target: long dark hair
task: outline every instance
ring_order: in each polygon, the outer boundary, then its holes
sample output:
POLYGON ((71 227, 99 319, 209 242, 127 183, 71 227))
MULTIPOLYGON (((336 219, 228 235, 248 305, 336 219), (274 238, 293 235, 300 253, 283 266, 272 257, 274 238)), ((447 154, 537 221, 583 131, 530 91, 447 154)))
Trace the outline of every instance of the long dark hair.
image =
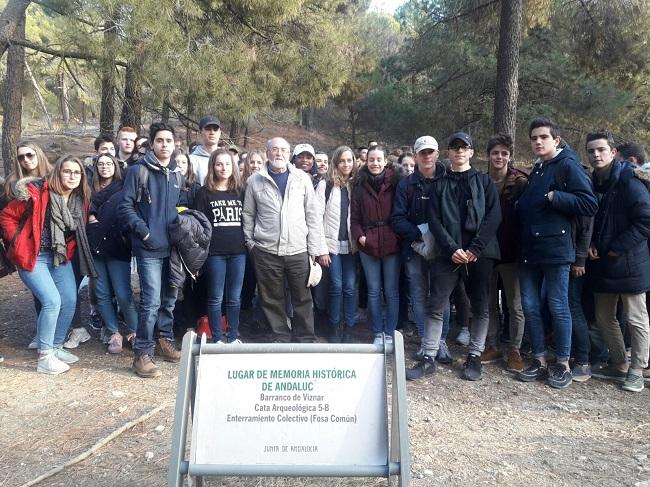
POLYGON ((234 161, 232 154, 228 150, 222 149, 218 149, 212 153, 209 159, 208 168, 208 174, 205 181, 205 186, 211 191, 217 191, 217 181, 214 170, 214 167, 219 155, 227 155, 231 161, 232 167, 232 173, 229 179, 227 188, 229 192, 239 193, 242 188, 238 165, 234 161))

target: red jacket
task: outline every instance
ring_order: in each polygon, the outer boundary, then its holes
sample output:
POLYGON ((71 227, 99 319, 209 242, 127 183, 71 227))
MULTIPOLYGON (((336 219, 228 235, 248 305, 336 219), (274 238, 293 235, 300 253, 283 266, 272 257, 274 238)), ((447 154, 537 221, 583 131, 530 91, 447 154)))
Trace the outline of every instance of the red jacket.
POLYGON ((395 192, 397 184, 397 178, 395 173, 391 168, 386 168, 384 178, 378 193, 372 188, 368 171, 364 166, 360 172, 358 181, 352 193, 351 204, 351 232, 353 238, 356 242, 362 236, 366 236, 365 246, 359 245, 359 250, 371 256, 379 258, 399 253, 399 238, 394 232, 390 223, 395 192))
MULTIPOLYGON (((7 207, 0 213, 0 222, 5 242, 8 245, 14 237, 19 225, 22 216, 26 209, 27 203, 30 198, 33 203, 31 214, 27 218, 22 230, 15 240, 13 246, 8 251, 8 257, 17 267, 32 272, 36 263, 36 259, 40 251, 41 239, 46 211, 49 201, 49 191, 48 182, 37 178, 27 178, 22 185, 20 180, 16 187, 17 198, 9 203, 7 207)), ((75 238, 70 238, 67 243, 67 259, 69 260, 73 257, 76 246, 75 238)))

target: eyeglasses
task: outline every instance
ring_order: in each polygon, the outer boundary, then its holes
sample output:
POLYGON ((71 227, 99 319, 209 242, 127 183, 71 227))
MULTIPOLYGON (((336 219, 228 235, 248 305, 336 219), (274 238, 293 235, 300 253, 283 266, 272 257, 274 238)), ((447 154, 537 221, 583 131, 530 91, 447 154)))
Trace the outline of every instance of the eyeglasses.
POLYGON ((452 146, 448 148, 449 150, 456 151, 467 151, 472 149, 472 147, 470 146, 464 145, 462 146, 452 146))
POLYGON ((114 163, 111 161, 107 161, 105 162, 99 162, 96 164, 98 168, 99 167, 110 167, 114 166, 114 163))
POLYGON ((270 150, 270 152, 275 154, 280 153, 290 153, 290 149, 288 148, 284 148, 272 147, 270 150))
POLYGON ((36 155, 36 154, 32 152, 30 152, 26 153, 17 155, 17 158, 19 162, 23 162, 27 159, 33 159, 36 155))
POLYGON ((65 169, 61 170, 61 172, 64 176, 69 177, 73 177, 78 178, 76 177, 81 177, 82 173, 82 171, 76 170, 65 169))

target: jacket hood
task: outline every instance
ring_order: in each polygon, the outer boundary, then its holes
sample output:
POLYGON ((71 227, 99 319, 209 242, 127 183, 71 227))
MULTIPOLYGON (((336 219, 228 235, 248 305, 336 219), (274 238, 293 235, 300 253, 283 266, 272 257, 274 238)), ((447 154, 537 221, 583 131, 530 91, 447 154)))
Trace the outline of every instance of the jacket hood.
POLYGON ((23 201, 28 201, 31 197, 27 186, 31 183, 37 183, 38 186, 41 186, 45 180, 45 178, 37 177, 26 177, 16 181, 14 185, 14 194, 16 195, 16 199, 23 201))
POLYGON ((211 154, 207 151, 203 145, 199 145, 195 147, 196 148, 192 151, 192 155, 195 155, 203 157, 207 157, 209 158, 211 154))
POLYGON ((139 159, 137 163, 145 166, 152 171, 156 171, 161 172, 165 174, 169 173, 173 169, 168 166, 162 166, 160 162, 155 155, 153 151, 148 151, 143 157, 139 159))
POLYGON ((635 168, 633 171, 634 175, 639 179, 646 182, 650 183, 650 169, 635 168))

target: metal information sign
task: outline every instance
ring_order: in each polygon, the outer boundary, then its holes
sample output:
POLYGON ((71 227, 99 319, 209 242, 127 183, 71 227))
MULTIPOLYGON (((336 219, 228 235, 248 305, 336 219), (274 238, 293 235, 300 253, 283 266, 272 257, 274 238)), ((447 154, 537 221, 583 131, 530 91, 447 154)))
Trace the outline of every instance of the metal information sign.
POLYGON ((400 486, 407 486, 410 476, 402 336, 396 332, 395 346, 307 344, 248 344, 236 345, 196 344, 196 335, 191 331, 184 337, 177 396, 169 477, 169 486, 181 486, 185 474, 196 476, 199 484, 203 475, 328 476, 398 476, 400 486), (387 361, 392 362, 390 442, 387 410, 387 361), (191 424, 190 458, 185 459, 187 431, 191 424))

